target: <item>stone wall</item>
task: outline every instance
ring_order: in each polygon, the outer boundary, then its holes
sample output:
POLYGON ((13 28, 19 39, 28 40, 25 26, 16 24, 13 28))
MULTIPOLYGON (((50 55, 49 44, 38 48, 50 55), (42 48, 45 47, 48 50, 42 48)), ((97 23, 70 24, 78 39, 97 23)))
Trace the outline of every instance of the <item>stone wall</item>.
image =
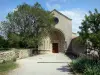
POLYGON ((11 51, 0 52, 0 62, 7 61, 14 59, 16 54, 15 53, 13 50, 9 50, 11 51))
POLYGON ((19 49, 19 58, 18 56, 19 59, 29 57, 31 54, 30 49, 19 49))
POLYGON ((31 50, 29 49, 16 49, 12 48, 11 50, 7 51, 1 51, 0 54, 0 62, 5 61, 7 61, 17 58, 19 59, 29 57, 31 54, 31 50))
POLYGON ((79 38, 77 37, 75 38, 73 38, 68 49, 68 53, 72 53, 79 56, 80 54, 84 54, 86 51, 86 50, 85 46, 78 42, 80 41, 76 40, 79 38))

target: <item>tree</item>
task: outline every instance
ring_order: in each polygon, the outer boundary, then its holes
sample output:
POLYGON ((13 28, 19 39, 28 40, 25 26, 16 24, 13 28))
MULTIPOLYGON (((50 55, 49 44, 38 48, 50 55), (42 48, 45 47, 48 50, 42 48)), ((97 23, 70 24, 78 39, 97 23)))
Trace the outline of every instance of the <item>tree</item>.
POLYGON ((8 36, 7 35, 9 42, 8 40, 9 46, 15 48, 13 47, 18 47, 16 48, 20 47, 20 43, 19 45, 20 40, 20 36, 17 34, 13 33, 9 33, 8 36))
POLYGON ((9 46, 8 41, 3 38, 5 37, 1 36, 0 37, 0 50, 4 48, 8 48, 9 46))
POLYGON ((16 40, 16 38, 15 39, 13 38, 13 41, 11 40, 12 36, 7 37, 10 42, 12 41, 12 44, 14 44, 14 42, 16 42, 19 43, 21 46, 24 46, 24 47, 36 47, 41 44, 41 40, 43 38, 43 36, 46 36, 53 29, 54 26, 54 21, 53 20, 54 18, 53 18, 53 14, 50 13, 50 12, 43 9, 39 3, 36 3, 33 6, 31 6, 25 3, 24 4, 17 6, 16 11, 14 11, 9 13, 9 12, 6 18, 8 19, 5 21, 2 22, 2 24, 3 25, 2 28, 3 28, 3 30, 7 36, 10 34, 12 35, 12 32, 14 36, 13 37, 15 37, 15 34, 16 36, 20 37, 20 41, 19 41, 19 38, 18 41, 14 41, 14 40, 16 40))
POLYGON ((96 8, 94 13, 93 14, 90 10, 89 13, 89 15, 87 15, 89 16, 85 15, 85 18, 82 22, 82 26, 79 27, 81 31, 79 33, 80 36, 82 41, 87 47, 87 48, 91 48, 95 50, 100 52, 100 14, 97 10, 96 8))

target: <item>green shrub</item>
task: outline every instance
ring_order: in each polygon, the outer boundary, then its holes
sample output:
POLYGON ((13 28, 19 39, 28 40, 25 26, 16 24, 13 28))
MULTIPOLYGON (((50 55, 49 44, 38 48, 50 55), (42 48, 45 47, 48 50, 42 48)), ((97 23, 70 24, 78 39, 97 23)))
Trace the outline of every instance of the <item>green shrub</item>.
POLYGON ((90 65, 86 67, 86 69, 84 71, 84 75, 100 75, 100 65, 99 67, 100 63, 99 65, 95 65, 91 66, 93 65, 90 66, 90 65))
POLYGON ((4 39, 4 37, 2 36, 0 36, 0 52, 2 50, 6 50, 7 49, 8 50, 9 45, 8 40, 4 39))
POLYGON ((80 58, 76 59, 76 60, 72 62, 72 66, 75 71, 79 73, 83 73, 83 75, 100 75, 100 61, 90 59, 84 58, 80 58))
POLYGON ((14 33, 9 33, 7 39, 8 37, 8 41, 11 48, 15 47, 16 48, 20 47, 19 46, 19 43, 20 39, 19 35, 14 33))
POLYGON ((83 73, 85 68, 85 64, 89 61, 87 59, 83 58, 79 58, 77 59, 72 62, 72 66, 75 71, 81 73, 83 73))

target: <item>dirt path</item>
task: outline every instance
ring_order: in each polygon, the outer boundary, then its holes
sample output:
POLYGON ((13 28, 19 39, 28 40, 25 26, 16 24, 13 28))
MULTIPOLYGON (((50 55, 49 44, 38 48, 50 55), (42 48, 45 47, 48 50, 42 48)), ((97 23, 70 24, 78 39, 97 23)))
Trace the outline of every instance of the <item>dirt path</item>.
POLYGON ((68 58, 68 57, 61 53, 57 53, 59 54, 49 54, 39 55, 23 59, 17 61, 17 63, 18 63, 20 67, 10 72, 9 71, 9 75, 73 75, 72 71, 70 69, 69 65, 68 65, 70 61, 71 63, 71 59, 68 58))

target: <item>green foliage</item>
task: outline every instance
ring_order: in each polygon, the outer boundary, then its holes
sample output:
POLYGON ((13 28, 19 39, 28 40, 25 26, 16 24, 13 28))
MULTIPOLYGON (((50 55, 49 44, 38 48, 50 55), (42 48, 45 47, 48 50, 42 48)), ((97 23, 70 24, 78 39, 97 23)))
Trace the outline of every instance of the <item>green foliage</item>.
POLYGON ((8 41, 3 38, 5 37, 1 36, 0 37, 0 50, 7 49, 9 46, 8 41))
POLYGON ((92 44, 92 48, 93 46, 95 50, 95 48, 100 49, 100 36, 99 38, 100 32, 100 14, 97 10, 96 8, 94 13, 93 14, 90 10, 89 13, 89 15, 88 16, 86 15, 85 14, 85 18, 82 22, 82 26, 79 27, 81 31, 79 33, 80 36, 85 45, 89 46, 87 44, 87 40, 91 42, 92 44))
POLYGON ((53 29, 54 25, 55 24, 53 19, 54 19, 52 14, 48 11, 44 10, 39 3, 36 3, 32 6, 29 5, 25 3, 24 4, 17 6, 16 10, 12 12, 8 13, 7 18, 6 16, 7 20, 2 22, 2 29, 5 33, 7 36, 9 42, 12 48, 13 47, 26 47, 24 48, 31 47, 37 47, 39 44, 40 46, 41 40, 43 37, 44 36, 48 35, 49 32, 53 29))
POLYGON ((19 43, 20 39, 19 35, 13 33, 9 33, 8 36, 8 40, 10 47, 19 47, 19 43))
POLYGON ((72 65, 73 68, 76 72, 83 73, 85 69, 85 65, 87 61, 87 59, 83 58, 78 58, 78 59, 73 61, 71 65, 72 65))
POLYGON ((88 65, 90 66, 87 65, 86 69, 84 71, 84 75, 100 75, 100 63, 92 66, 88 65))
POLYGON ((78 59, 72 62, 72 66, 75 71, 79 73, 82 73, 84 75, 100 75, 100 61, 93 60, 85 58, 78 58, 78 59))
POLYGON ((10 48, 0 48, 0 51, 5 51, 10 50, 10 48))
POLYGON ((92 43, 92 45, 95 49, 96 48, 100 49, 100 31, 96 33, 92 33, 89 37, 89 39, 92 43))

